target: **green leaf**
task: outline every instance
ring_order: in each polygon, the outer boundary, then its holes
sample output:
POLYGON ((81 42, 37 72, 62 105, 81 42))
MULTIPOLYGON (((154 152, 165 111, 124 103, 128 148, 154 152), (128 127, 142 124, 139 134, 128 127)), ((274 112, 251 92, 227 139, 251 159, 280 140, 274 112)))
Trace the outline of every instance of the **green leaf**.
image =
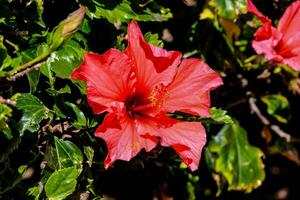
POLYGON ((64 199, 68 196, 74 192, 77 184, 77 180, 76 180, 79 174, 78 173, 77 169, 75 167, 71 167, 69 168, 61 169, 57 171, 54 172, 49 178, 46 184, 45 185, 45 190, 46 194, 49 199, 50 200, 60 200, 64 199))
POLYGON ((94 154, 94 149, 92 147, 88 146, 84 146, 84 153, 86 156, 88 160, 87 161, 87 162, 90 168, 92 166, 94 154))
POLYGON ((208 147, 209 151, 215 155, 215 161, 210 163, 214 163, 214 170, 218 173, 222 174, 228 182, 229 186, 228 190, 244 190, 247 192, 251 192, 255 188, 259 187, 264 179, 265 178, 264 165, 262 161, 263 153, 259 148, 252 146, 248 142, 246 130, 244 129, 237 123, 230 125, 225 125, 218 134, 209 143, 208 147))
POLYGON ((27 192, 27 193, 29 196, 33 196, 35 200, 39 200, 39 198, 43 188, 38 186, 34 186, 30 188, 29 188, 27 192))
POLYGON ((0 131, 3 132, 7 139, 9 139, 9 140, 13 138, 13 136, 10 128, 7 123, 8 118, 12 116, 12 109, 8 106, 4 104, 0 104, 0 131))
POLYGON ((24 131, 27 130, 31 132, 34 132, 38 130, 40 126, 39 123, 44 119, 48 119, 46 118, 51 117, 51 115, 48 108, 36 97, 28 93, 28 94, 25 93, 20 95, 17 99, 16 106, 18 109, 23 111, 23 115, 19 123, 19 130, 21 135, 23 135, 24 131))
POLYGON ((61 48, 60 50, 56 51, 50 55, 46 62, 47 67, 56 74, 57 77, 64 78, 69 78, 73 70, 82 62, 83 58, 83 54, 84 50, 81 47, 76 41, 72 40, 68 40, 61 48))
POLYGON ((166 9, 160 6, 154 1, 150 1, 145 5, 132 5, 136 2, 125 0, 112 0, 108 1, 102 0, 86 0, 88 1, 82 1, 83 5, 84 4, 88 7, 89 11, 87 12, 90 17, 95 18, 106 18, 109 22, 113 23, 118 22, 128 22, 132 20, 141 21, 165 21, 172 17, 172 14, 169 9, 166 9), (141 12, 137 12, 138 9, 141 12), (135 9, 132 7, 135 6, 135 9))
POLYGON ((77 120, 73 123, 74 127, 78 129, 79 129, 83 128, 87 126, 87 120, 83 112, 74 104, 70 102, 66 102, 65 104, 72 108, 72 109, 76 115, 77 120))
POLYGON ((34 0, 35 5, 36 3, 36 8, 37 18, 36 23, 40 25, 41 27, 45 27, 45 24, 42 17, 44 9, 43 6, 43 0, 34 0))
POLYGON ((162 40, 159 39, 159 35, 157 33, 155 34, 150 33, 152 32, 147 32, 144 36, 145 40, 150 43, 156 46, 163 48, 164 44, 162 40))
POLYGON ((180 112, 170 113, 167 114, 167 116, 175 118, 179 120, 188 121, 193 121, 200 122, 208 124, 232 124, 233 122, 232 118, 228 115, 227 116, 227 111, 215 108, 216 107, 212 107, 210 110, 211 115, 210 118, 204 118, 197 116, 192 115, 180 112))
POLYGON ((68 93, 66 94, 71 94, 71 89, 67 84, 66 86, 58 90, 57 90, 50 88, 49 88, 46 90, 50 95, 55 96, 60 94, 64 94, 68 93))
MULTIPOLYGON (((7 49, 3 43, 4 38, 1 34, 0 37, 0 67, 2 64, 9 55, 8 56, 7 49)), ((1 71, 1 66, 0 69, 1 71)))
POLYGON ((27 77, 29 82, 30 88, 30 92, 33 93, 36 91, 38 83, 39 83, 40 73, 40 71, 38 70, 34 70, 27 74, 27 77))
POLYGON ((228 115, 227 116, 227 111, 213 107, 210 110, 211 115, 211 119, 215 121, 216 122, 227 124, 232 124, 233 122, 232 118, 228 115))
POLYGON ((55 170, 61 169, 69 167, 77 167, 75 168, 80 169, 82 168, 83 156, 81 151, 75 144, 70 141, 61 139, 59 139, 56 137, 54 137, 54 143, 55 147, 54 147, 50 144, 48 144, 47 149, 45 156, 45 160, 47 161, 49 167, 55 170))
POLYGON ((288 120, 290 117, 289 102, 287 98, 281 95, 269 95, 261 97, 261 99, 267 106, 267 111, 269 115, 271 115, 276 118, 279 122, 286 123, 288 122, 288 120))
POLYGON ((64 114, 61 110, 56 104, 55 106, 54 104, 53 109, 56 115, 57 116, 61 118, 66 118, 66 114, 65 116, 64 114))
POLYGON ((221 16, 228 19, 232 19, 236 18, 238 14, 245 13, 247 12, 247 0, 215 0, 219 13, 221 16))

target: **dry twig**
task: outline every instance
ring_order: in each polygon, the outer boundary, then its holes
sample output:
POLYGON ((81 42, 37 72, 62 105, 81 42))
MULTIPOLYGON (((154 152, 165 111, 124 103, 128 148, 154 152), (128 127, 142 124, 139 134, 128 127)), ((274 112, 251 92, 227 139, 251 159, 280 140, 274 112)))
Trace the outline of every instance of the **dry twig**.
POLYGON ((282 130, 278 125, 275 125, 271 124, 269 120, 264 116, 263 115, 256 104, 256 99, 253 97, 251 97, 250 96, 249 101, 250 108, 253 114, 254 112, 257 116, 265 126, 269 126, 271 130, 272 130, 279 136, 285 139, 286 139, 287 142, 290 142, 291 140, 291 136, 287 133, 282 130))

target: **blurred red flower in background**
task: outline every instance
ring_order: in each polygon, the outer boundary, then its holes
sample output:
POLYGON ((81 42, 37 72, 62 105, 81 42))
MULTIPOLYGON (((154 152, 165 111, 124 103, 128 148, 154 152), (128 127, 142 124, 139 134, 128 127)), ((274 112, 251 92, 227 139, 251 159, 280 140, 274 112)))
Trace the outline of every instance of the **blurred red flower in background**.
POLYGON ((277 28, 272 26, 272 21, 261 13, 254 5, 251 0, 248 0, 248 11, 254 14, 262 21, 263 25, 258 29, 254 35, 256 39, 252 41, 252 45, 255 50, 258 54, 264 54, 267 60, 273 61, 279 63, 286 64, 295 70, 300 71, 300 1, 297 1, 291 4, 286 10, 283 15, 280 19, 277 28))
POLYGON ((91 53, 85 53, 83 63, 72 73, 71 78, 87 82, 87 96, 89 104, 96 114, 108 112, 102 125, 97 128, 95 135, 105 140, 109 152, 104 163, 107 169, 116 159, 128 161, 144 149, 149 152, 159 143, 163 146, 171 146, 191 170, 197 170, 199 163, 202 149, 206 142, 206 131, 200 122, 185 122, 168 117, 167 113, 179 111, 204 117, 209 117, 210 99, 209 92, 223 83, 219 75, 200 59, 182 59, 181 52, 168 51, 152 45, 145 41, 137 23, 133 21, 128 26, 128 48, 123 52, 116 49, 110 49, 102 55, 91 53))

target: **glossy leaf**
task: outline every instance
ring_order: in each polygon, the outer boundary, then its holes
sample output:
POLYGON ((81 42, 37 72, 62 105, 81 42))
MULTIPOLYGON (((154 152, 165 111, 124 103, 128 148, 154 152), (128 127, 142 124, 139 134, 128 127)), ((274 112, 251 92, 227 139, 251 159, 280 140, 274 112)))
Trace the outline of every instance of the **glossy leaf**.
POLYGON ((77 183, 78 172, 76 168, 74 167, 71 167, 62 169, 56 171, 50 176, 45 185, 45 191, 47 196, 49 200, 60 200, 64 199, 68 196, 73 193, 76 187, 77 183))
POLYGON ((271 115, 276 118, 279 122, 286 123, 288 122, 288 120, 290 117, 289 102, 287 98, 281 95, 266 95, 268 96, 264 96, 260 99, 267 105, 267 111, 269 115, 271 115))
POLYGON ((88 14, 93 18, 106 18, 109 22, 113 23, 118 22, 128 22, 132 20, 141 21, 166 21, 173 16, 169 10, 159 6, 153 1, 148 4, 152 4, 151 8, 152 7, 160 8, 155 11, 148 6, 144 6, 138 5, 141 12, 136 12, 132 7, 134 2, 126 0, 116 1, 118 0, 112 0, 108 1, 102 0, 88 0, 83 2, 89 9, 88 14))
POLYGON ((77 169, 81 169, 82 167, 83 156, 81 151, 75 144, 70 141, 61 139, 59 139, 56 137, 54 137, 54 146, 48 144, 46 153, 45 158, 47 162, 49 167, 55 170, 61 169, 69 167, 76 167, 77 169))
POLYGON ((247 11, 247 0, 215 0, 219 13, 222 17, 229 19, 232 19, 236 18, 237 14, 246 13, 247 11))
POLYGON ((72 107, 72 109, 76 115, 77 120, 72 124, 75 126, 75 128, 79 129, 83 127, 86 127, 87 125, 87 120, 83 112, 74 104, 70 102, 66 102, 66 106, 67 104, 71 109, 72 107))
POLYGON ((24 131, 27 130, 31 132, 34 132, 38 130, 40 126, 40 124, 39 124, 42 120, 47 118, 51 116, 51 113, 50 113, 48 108, 36 97, 30 94, 25 93, 18 97, 16 104, 16 106, 18 109, 23 111, 23 115, 19 123, 19 130, 21 135, 23 135, 24 131))
POLYGON ((73 40, 70 40, 64 44, 60 50, 56 51, 50 55, 46 62, 47 67, 57 74, 55 75, 61 78, 69 78, 69 77, 75 67, 76 68, 82 61, 82 56, 84 51, 78 43, 73 40))
POLYGON ((262 161, 263 153, 260 149, 249 144, 246 131, 237 123, 230 125, 225 125, 221 130, 209 143, 208 148, 215 156, 214 166, 214 170, 218 173, 223 175, 227 181, 229 185, 228 190, 243 190, 247 192, 251 192, 255 188, 261 185, 265 177, 264 166, 262 161))

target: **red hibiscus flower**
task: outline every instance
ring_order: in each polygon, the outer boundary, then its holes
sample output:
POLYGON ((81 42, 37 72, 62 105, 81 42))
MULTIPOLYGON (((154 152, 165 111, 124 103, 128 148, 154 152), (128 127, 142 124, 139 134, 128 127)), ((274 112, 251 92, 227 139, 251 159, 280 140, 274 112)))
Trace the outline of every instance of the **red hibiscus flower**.
POLYGON ((254 5, 251 0, 248 0, 248 11, 254 14, 262 21, 263 25, 256 31, 255 36, 255 40, 251 42, 253 47, 258 54, 264 54, 267 60, 270 60, 279 63, 286 64, 295 70, 300 71, 300 7, 300 1, 297 1, 291 4, 286 10, 283 15, 280 19, 277 28, 272 26, 272 21, 261 13, 257 9, 254 5))
POLYGON ((183 59, 180 52, 165 50, 145 42, 137 23, 133 21, 128 26, 128 48, 123 52, 116 49, 110 49, 102 55, 91 53, 85 53, 83 63, 72 73, 71 78, 87 82, 87 93, 88 103, 96 114, 108 112, 102 124, 97 128, 95 135, 105 140, 109 152, 104 163, 106 169, 117 160, 123 160, 128 161, 135 156, 143 149, 149 153, 159 142, 162 146, 171 146, 188 166, 192 170, 197 170, 202 149, 206 141, 205 129, 200 122, 185 122, 170 118, 165 114, 179 111, 205 117, 209 116, 210 99, 209 92, 223 83, 220 76, 199 59, 183 59))

